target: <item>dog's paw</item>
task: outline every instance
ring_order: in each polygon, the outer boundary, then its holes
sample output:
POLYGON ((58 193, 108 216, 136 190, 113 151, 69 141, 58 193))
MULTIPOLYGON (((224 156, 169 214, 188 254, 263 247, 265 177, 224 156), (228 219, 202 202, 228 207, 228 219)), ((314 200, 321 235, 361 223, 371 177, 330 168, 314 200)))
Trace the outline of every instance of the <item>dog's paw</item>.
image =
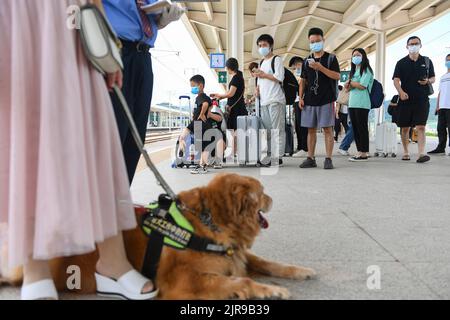
POLYGON ((316 271, 310 268, 300 267, 295 267, 297 266, 293 267, 292 266, 292 270, 291 274, 293 279, 300 280, 307 280, 314 279, 318 276, 317 275, 316 271))
POLYGON ((254 298, 259 299, 273 299, 275 300, 280 299, 284 300, 289 298, 290 297, 290 293, 288 289, 282 287, 270 285, 261 285, 256 291, 255 289, 255 294, 254 298))

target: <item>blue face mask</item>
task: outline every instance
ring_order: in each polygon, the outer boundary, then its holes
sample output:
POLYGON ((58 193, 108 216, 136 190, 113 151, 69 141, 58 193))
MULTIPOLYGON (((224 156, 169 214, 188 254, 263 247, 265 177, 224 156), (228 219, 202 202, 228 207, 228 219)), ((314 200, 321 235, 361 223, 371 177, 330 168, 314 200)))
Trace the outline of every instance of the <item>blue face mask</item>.
POLYGON ((191 93, 194 94, 198 94, 200 90, 199 91, 199 87, 196 86, 191 88, 191 93))
POLYGON ((324 45, 323 41, 319 41, 321 42, 310 43, 310 50, 313 52, 319 52, 323 50, 323 45, 324 45))
POLYGON ((445 64, 448 69, 450 69, 450 61, 446 61, 446 63, 445 64))
POLYGON ((270 53, 270 48, 268 47, 260 47, 259 50, 258 49, 260 55, 265 57, 266 56, 270 53))
POLYGON ((300 77, 302 72, 302 68, 296 68, 295 72, 297 76, 299 76, 300 77))
POLYGON ((360 65, 362 62, 362 56, 353 56, 352 59, 353 64, 358 65, 360 65))

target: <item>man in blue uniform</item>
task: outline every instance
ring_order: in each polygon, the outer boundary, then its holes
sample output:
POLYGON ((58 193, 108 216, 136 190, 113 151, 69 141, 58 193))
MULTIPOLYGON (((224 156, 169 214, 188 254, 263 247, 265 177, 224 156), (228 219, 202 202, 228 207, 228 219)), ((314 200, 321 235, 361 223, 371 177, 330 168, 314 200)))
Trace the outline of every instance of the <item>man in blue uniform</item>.
MULTIPOLYGON (((123 43, 122 56, 124 65, 123 76, 123 92, 130 108, 142 139, 145 139, 147 125, 151 103, 153 87, 153 80, 152 61, 150 49, 154 47, 158 31, 166 26, 171 22, 178 20, 184 12, 177 4, 173 4, 158 14, 146 14, 141 8, 146 5, 156 3, 158 0, 102 0, 106 14, 113 28, 123 43)), ((124 113, 117 97, 112 93, 112 99, 121 140, 130 183, 132 182, 140 155, 139 151, 134 141, 124 113)))

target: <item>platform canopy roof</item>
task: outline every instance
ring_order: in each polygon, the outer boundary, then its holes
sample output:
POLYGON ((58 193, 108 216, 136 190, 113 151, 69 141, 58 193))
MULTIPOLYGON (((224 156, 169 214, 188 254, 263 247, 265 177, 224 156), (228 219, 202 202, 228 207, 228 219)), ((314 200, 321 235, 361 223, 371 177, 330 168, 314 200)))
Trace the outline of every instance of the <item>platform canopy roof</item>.
POLYGON ((336 53, 341 64, 341 68, 347 67, 351 56, 352 48, 361 47, 366 49, 368 53, 376 51, 377 34, 382 34, 386 36, 386 45, 400 38, 413 33, 417 29, 450 11, 450 0, 348 0, 294 1, 238 0, 221 0, 206 2, 185 1, 181 4, 188 9, 188 14, 183 17, 183 21, 193 37, 206 60, 209 53, 216 52, 227 53, 229 45, 228 36, 230 7, 233 1, 242 1, 243 7, 243 42, 244 53, 241 59, 245 69, 250 62, 260 60, 257 50, 256 41, 257 37, 264 33, 268 33, 275 37, 275 53, 283 57, 286 64, 292 56, 298 55, 304 57, 309 54, 308 31, 311 27, 320 27, 325 33, 325 50, 336 53))

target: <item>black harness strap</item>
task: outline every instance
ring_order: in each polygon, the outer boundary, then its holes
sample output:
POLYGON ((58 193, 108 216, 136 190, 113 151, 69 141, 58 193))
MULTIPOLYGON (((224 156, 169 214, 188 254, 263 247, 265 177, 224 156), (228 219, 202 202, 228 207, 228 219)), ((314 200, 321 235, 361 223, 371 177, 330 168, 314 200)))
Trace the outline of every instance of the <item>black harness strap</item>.
MULTIPOLYGON (((156 281, 157 271, 164 244, 164 235, 159 232, 153 230, 148 236, 148 241, 141 272, 144 276, 154 281, 156 281)), ((235 253, 233 247, 228 247, 218 244, 209 238, 201 237, 193 233, 186 248, 189 249, 200 252, 207 252, 222 255, 231 256, 235 253)), ((212 221, 210 213, 205 208, 205 207, 202 201, 202 211, 199 218, 200 218, 201 222, 213 231, 221 231, 212 221)), ((173 201, 165 195, 161 195, 158 201, 161 210, 168 211, 173 201)), ((166 219, 172 223, 175 223, 169 214, 166 219)))
POLYGON ((143 276, 147 277, 153 281, 155 281, 158 267, 164 243, 164 237, 156 232, 152 232, 149 237, 147 244, 146 250, 143 263, 141 272, 143 276))
MULTIPOLYGON (((141 274, 155 282, 156 277, 158 266, 163 248, 164 244, 164 236, 156 232, 151 232, 148 240, 145 254, 141 272, 141 274)), ((162 210, 168 211, 172 203, 172 198, 169 196, 164 194, 159 197, 158 201, 159 205, 162 210)))

